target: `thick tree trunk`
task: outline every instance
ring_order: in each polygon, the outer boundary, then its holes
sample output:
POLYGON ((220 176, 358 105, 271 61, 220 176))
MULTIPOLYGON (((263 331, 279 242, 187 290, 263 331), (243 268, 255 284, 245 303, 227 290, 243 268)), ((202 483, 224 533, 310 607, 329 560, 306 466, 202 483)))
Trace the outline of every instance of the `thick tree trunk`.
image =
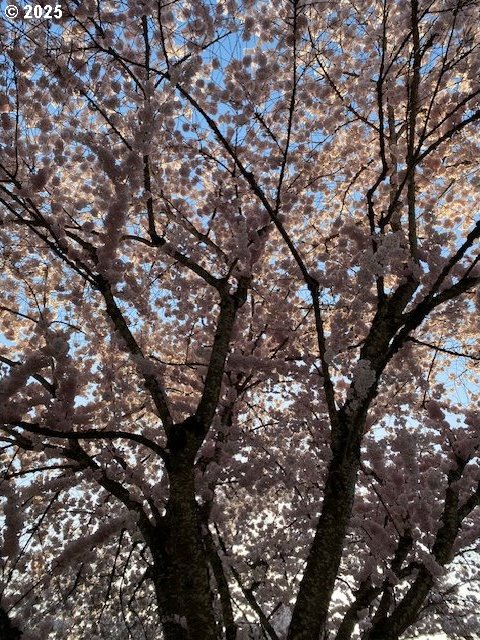
POLYGON ((305 573, 302 579, 288 634, 288 640, 316 640, 321 637, 327 619, 330 602, 341 560, 348 525, 353 504, 357 474, 359 466, 359 451, 350 450, 347 454, 344 449, 344 456, 337 454, 330 463, 325 489, 322 511, 311 548, 307 558, 305 573))
POLYGON ((209 580, 207 564, 207 555, 203 542, 198 507, 195 500, 194 473, 191 465, 178 465, 178 468, 170 472, 170 495, 165 516, 158 530, 158 538, 151 545, 154 564, 153 577, 165 640, 218 640, 218 635, 213 610, 213 600, 209 580))

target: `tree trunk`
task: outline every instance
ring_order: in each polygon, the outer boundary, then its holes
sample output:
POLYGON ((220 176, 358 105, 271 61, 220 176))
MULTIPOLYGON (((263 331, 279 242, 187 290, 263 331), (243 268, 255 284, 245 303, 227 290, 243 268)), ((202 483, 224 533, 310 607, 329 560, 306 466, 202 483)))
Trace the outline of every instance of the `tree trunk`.
POLYGON ((322 510, 312 545, 307 558, 305 573, 302 579, 288 634, 288 640, 318 640, 324 630, 328 615, 329 606, 340 564, 347 530, 353 504, 357 474, 359 466, 359 446, 351 448, 345 443, 341 454, 336 454, 329 465, 322 510))
POLYGON ((154 565, 153 570, 153 578, 165 640, 219 640, 213 610, 212 598, 207 565, 207 555, 203 543, 198 507, 195 500, 194 473, 191 465, 179 465, 176 469, 169 472, 170 482, 170 495, 165 516, 156 533, 158 537, 151 544, 154 565))

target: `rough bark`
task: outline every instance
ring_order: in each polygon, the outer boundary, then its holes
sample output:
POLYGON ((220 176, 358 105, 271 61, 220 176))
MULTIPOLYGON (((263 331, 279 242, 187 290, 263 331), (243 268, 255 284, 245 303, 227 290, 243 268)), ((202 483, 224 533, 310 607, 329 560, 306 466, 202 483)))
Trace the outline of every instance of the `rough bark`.
POLYGON ((343 455, 335 455, 330 464, 325 489, 322 511, 311 548, 308 555, 305 572, 301 584, 288 635, 288 640, 310 640, 320 637, 327 620, 329 605, 337 576, 354 498, 356 479, 359 466, 359 446, 344 450, 343 455))
POLYGON ((195 498, 194 473, 190 457, 183 454, 177 456, 169 471, 170 487, 170 495, 165 515, 158 530, 158 538, 151 541, 154 564, 153 576, 165 640, 216 640, 218 636, 214 615, 207 563, 207 556, 203 542, 198 508, 195 498))

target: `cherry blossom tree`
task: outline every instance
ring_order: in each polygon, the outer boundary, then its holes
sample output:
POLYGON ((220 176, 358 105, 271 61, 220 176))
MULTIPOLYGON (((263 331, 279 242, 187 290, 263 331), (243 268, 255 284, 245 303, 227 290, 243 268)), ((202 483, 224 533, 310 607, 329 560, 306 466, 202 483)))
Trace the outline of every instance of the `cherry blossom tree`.
POLYGON ((323 639, 393 640, 443 630, 451 638, 469 638, 480 631, 477 618, 480 492, 478 382, 479 289, 480 17, 476 0, 216 0, 64 0, 61 18, 1 19, 0 310, 1 501, 2 505, 0 635, 6 639, 162 638, 166 640, 323 639))

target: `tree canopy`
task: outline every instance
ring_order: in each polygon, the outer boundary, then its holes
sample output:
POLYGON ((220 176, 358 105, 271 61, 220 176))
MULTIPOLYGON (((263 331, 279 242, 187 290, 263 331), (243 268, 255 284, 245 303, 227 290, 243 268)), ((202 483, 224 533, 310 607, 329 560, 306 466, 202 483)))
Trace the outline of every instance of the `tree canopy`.
POLYGON ((480 536, 479 316, 480 14, 477 0, 63 0, 60 16, 0 19, 0 442, 1 448, 0 635, 8 640, 144 639, 185 640, 392 640, 443 631, 451 638, 471 638, 480 632, 477 552, 480 536))

